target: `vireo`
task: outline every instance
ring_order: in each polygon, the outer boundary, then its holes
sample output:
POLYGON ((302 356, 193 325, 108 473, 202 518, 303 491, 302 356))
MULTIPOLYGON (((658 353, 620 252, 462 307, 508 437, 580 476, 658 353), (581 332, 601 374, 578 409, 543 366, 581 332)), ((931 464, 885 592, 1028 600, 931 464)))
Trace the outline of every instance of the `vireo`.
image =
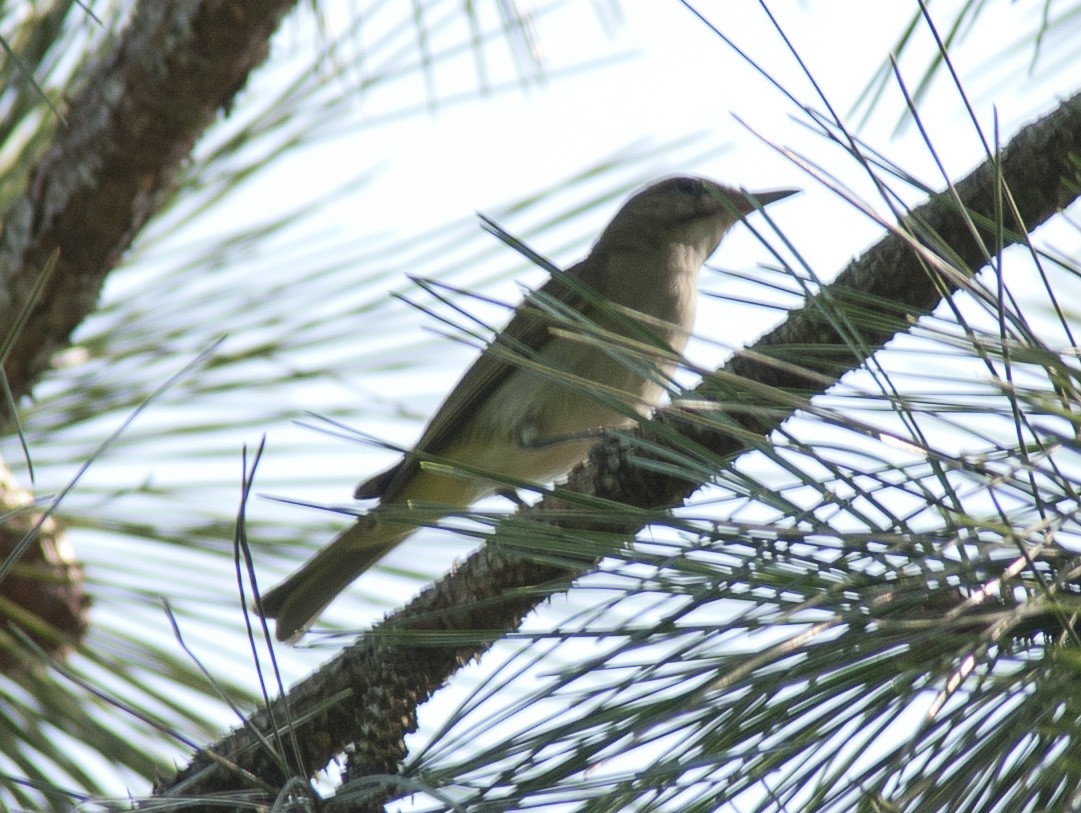
MULTIPOLYGON (((379 500, 378 504, 281 584, 261 597, 263 614, 277 620, 277 638, 294 641, 344 588, 419 527, 402 520, 411 503, 437 504, 452 512, 502 489, 498 480, 424 468, 421 458, 541 484, 560 478, 586 457, 603 429, 629 426, 656 406, 694 325, 698 271, 733 224, 758 208, 791 195, 795 190, 745 193, 703 178, 674 177, 650 185, 627 200, 598 238, 587 257, 528 296, 505 327, 473 363, 430 420, 414 450, 392 468, 359 484, 355 497, 379 500), (657 348, 652 363, 625 348, 657 348), (603 341, 605 335, 626 341, 622 353, 614 341, 603 341), (568 335, 579 324, 582 336, 568 335)), ((433 520, 432 510, 424 510, 424 522, 433 520)))

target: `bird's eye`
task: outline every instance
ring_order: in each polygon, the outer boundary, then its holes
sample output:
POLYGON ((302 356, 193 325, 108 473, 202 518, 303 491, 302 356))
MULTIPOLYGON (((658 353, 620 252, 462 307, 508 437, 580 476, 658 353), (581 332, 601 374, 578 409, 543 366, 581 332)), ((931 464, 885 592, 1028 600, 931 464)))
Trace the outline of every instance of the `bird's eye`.
POLYGON ((679 178, 675 180, 676 189, 682 194, 698 196, 703 192, 703 184, 699 180, 692 178, 679 178))

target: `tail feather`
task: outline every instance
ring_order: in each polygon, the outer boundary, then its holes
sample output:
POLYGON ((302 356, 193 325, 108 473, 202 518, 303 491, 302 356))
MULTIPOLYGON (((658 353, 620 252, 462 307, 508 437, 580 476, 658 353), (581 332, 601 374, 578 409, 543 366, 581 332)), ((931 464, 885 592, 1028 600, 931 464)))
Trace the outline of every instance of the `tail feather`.
POLYGON ((415 529, 411 527, 363 521, 354 524, 286 580, 260 597, 260 605, 264 617, 276 619, 276 638, 292 643, 299 639, 338 594, 415 529))

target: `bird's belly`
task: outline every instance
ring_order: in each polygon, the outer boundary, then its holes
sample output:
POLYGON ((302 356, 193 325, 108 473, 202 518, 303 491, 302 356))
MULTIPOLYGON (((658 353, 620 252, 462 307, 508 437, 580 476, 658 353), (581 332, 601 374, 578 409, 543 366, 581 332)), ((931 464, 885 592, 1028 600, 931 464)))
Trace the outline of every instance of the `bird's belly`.
POLYGON ((472 422, 477 442, 469 445, 477 453, 469 463, 499 474, 541 483, 559 478, 584 459, 604 429, 629 426, 655 406, 664 390, 658 381, 671 370, 659 370, 648 361, 589 347, 580 342, 557 338, 549 342, 543 353, 545 368, 523 367, 515 371, 485 402, 472 422))

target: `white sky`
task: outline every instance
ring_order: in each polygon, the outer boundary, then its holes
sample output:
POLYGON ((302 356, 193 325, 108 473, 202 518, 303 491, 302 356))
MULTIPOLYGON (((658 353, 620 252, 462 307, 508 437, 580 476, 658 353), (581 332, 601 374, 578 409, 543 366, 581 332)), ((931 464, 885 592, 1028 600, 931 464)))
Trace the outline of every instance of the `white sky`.
MULTIPOLYGON (((549 69, 615 53, 629 56, 611 65, 477 103, 440 108, 434 115, 360 132, 350 142, 353 160, 381 168, 381 178, 363 194, 379 205, 364 207, 364 229, 406 231, 414 224, 437 223, 478 209, 487 211, 530 190, 541 189, 624 146, 644 140, 660 143, 704 133, 706 145, 731 149, 697 167, 661 166, 659 172, 695 171, 733 185, 763 188, 797 185, 808 190, 802 201, 786 204, 786 229, 802 217, 816 233, 823 228, 822 208, 831 198, 737 123, 736 115, 769 139, 785 145, 820 145, 792 122, 793 106, 680 4, 673 1, 623 3, 624 23, 612 29, 601 24, 589 3, 577 3, 538 20, 538 38, 549 69)), ((834 107, 844 117, 874 72, 881 66, 916 5, 838 0, 823 5, 778 4, 777 13, 788 35, 834 107)), ((725 3, 716 21, 723 31, 804 102, 823 108, 755 2, 725 3)), ((960 48, 958 59, 983 125, 991 123, 992 102, 997 105, 1005 133, 1045 108, 1045 94, 1035 99, 1018 85, 999 88, 988 82, 987 49, 960 48)), ((982 157, 957 99, 942 78, 926 104, 926 117, 941 131, 930 133, 948 169, 956 175, 974 166, 982 157)), ((911 126, 898 140, 887 140, 901 110, 898 92, 890 91, 872 126, 859 133, 907 167, 935 181, 925 150, 911 126)), ((914 87, 929 55, 930 40, 924 35, 915 41, 918 58, 906 60, 908 83, 914 87)), ((360 108, 370 116, 401 103, 377 96, 360 108)), ((1026 17, 1019 9, 1006 9, 998 15, 1013 22, 1026 17)), ((436 96, 446 83, 451 91, 460 83, 437 76, 436 96)), ((943 18, 958 4, 935 3, 943 18)), ((982 30, 996 28, 990 12, 982 30)), ((846 240, 843 251, 862 247, 846 240)))

